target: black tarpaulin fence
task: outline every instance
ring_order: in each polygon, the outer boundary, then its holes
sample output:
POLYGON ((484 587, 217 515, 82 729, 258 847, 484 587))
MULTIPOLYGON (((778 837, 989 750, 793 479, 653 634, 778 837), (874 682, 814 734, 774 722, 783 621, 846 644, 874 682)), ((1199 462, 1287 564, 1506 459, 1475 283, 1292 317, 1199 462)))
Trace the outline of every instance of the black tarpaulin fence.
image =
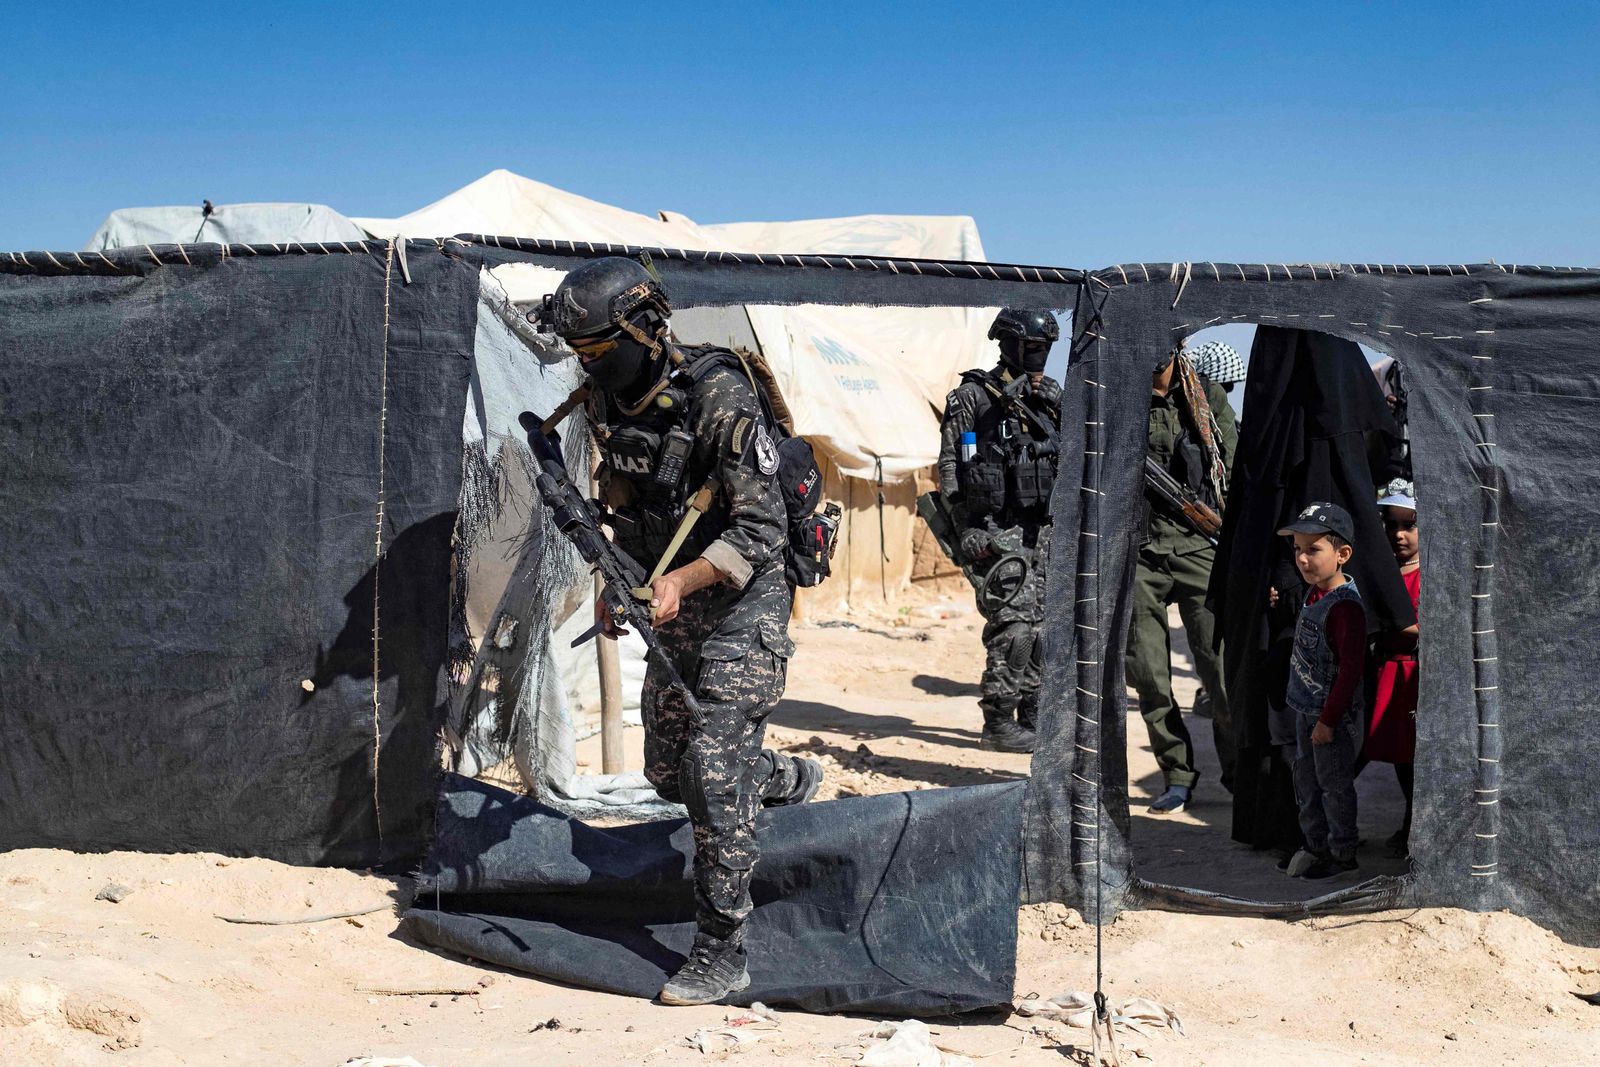
MULTIPOLYGON (((1136 877, 1128 842, 1123 657, 1141 514, 1138 484, 1150 372, 1182 337, 1227 321, 1319 330, 1381 350, 1405 364, 1411 383, 1410 427, 1424 546, 1421 675, 1412 873, 1391 885, 1365 886, 1317 907, 1383 907, 1396 902, 1516 910, 1588 944, 1600 939, 1600 809, 1589 781, 1600 755, 1586 727, 1600 684, 1583 650, 1596 640, 1600 578, 1586 560, 1595 534, 1600 473, 1593 423, 1600 397, 1600 271, 1496 266, 1159 264, 1116 267, 1089 275, 1064 396, 1064 425, 1081 427, 1063 456, 1063 473, 1078 476, 1088 459, 1099 460, 1099 481, 1056 496, 1046 691, 1058 697, 1045 712, 1047 743, 1035 757, 1026 835, 1027 895, 1083 903, 1100 891, 1108 910, 1149 901, 1177 907, 1187 896, 1171 887, 1143 887, 1136 877), (1103 576, 1098 597, 1066 595, 1089 572, 1103 576), (1104 808, 1095 820, 1094 762, 1105 759, 1104 808), (1098 887, 1092 874, 1097 832, 1103 875, 1098 887), (1081 655, 1087 633, 1101 641, 1097 655, 1081 655)), ((1187 898, 1203 910, 1254 908, 1197 893, 1187 898)))
POLYGON ((0 255, 0 545, 0 678, 8 743, 0 749, 0 846, 245 853, 302 863, 373 864, 416 857, 431 827, 450 579, 450 544, 460 482, 459 436, 471 357, 477 276, 436 254, 403 265, 392 242, 329 249, 162 246, 107 253, 0 255))
MULTIPOLYGON (((4 463, 3 672, 12 745, 0 752, 0 847, 213 849, 308 862, 363 863, 419 855, 429 832, 444 678, 449 540, 460 482, 460 434, 480 267, 518 261, 562 268, 617 249, 562 242, 456 239, 314 246, 159 246, 110 252, 0 255, 0 458, 4 463), (378 584, 379 684, 373 685, 372 581, 378 584), (383 468, 382 546, 376 545, 380 448, 383 468), (375 702, 379 805, 372 803, 375 702)), ((764 257, 649 249, 677 305, 796 302, 1073 308, 1075 333, 1064 398, 1064 444, 1046 641, 1049 697, 1023 821, 1024 899, 1118 906, 1183 900, 1168 889, 1141 891, 1128 847, 1122 656, 1137 531, 1148 372, 1179 338, 1224 321, 1297 326, 1360 341, 1402 360, 1413 381, 1411 424, 1429 565, 1425 577, 1414 873, 1393 886, 1364 890, 1349 907, 1380 900, 1512 909, 1594 942, 1600 843, 1586 715, 1600 693, 1585 652, 1596 636, 1594 402, 1600 399, 1600 272, 1490 266, 1133 264, 1090 273, 970 264, 937 273, 868 257, 764 257), (1101 808, 1091 758, 1106 760, 1101 808)))
MULTIPOLYGON (((732 998, 735 1003, 923 1016, 1008 1006, 1015 975, 1022 782, 951 789, 931 789, 764 811, 756 823, 762 854, 751 889, 755 906, 747 931, 752 985, 732 998)), ((415 902, 404 918, 409 933, 436 947, 555 980, 651 998, 686 958, 695 933, 691 875, 692 833, 684 818, 601 829, 486 784, 451 776, 440 801, 437 841, 417 877, 415 902)))

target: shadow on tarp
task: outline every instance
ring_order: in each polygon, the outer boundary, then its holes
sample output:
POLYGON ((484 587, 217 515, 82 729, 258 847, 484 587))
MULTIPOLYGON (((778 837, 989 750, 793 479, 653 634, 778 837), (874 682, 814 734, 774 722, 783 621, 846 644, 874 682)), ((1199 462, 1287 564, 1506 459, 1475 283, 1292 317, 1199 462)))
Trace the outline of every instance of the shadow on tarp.
MULTIPOLYGON (((1023 782, 861 797, 762 812, 757 822, 762 854, 752 891, 756 906, 747 932, 752 985, 731 1000, 816 1011, 926 1016, 1011 1006, 1015 970, 1023 782)), ((458 776, 448 777, 439 807, 435 843, 418 876, 415 904, 405 915, 405 930, 426 944, 517 971, 609 992, 652 998, 685 958, 694 937, 690 828, 684 819, 596 828, 520 796, 458 776)))

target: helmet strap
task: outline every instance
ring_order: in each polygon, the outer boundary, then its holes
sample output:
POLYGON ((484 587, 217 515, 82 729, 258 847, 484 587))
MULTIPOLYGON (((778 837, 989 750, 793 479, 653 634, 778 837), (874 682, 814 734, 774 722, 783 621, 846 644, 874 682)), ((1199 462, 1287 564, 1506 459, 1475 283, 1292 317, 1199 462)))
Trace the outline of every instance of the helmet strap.
POLYGON ((671 376, 670 371, 684 359, 676 348, 665 343, 667 324, 663 319, 653 335, 647 334, 629 321, 623 320, 620 328, 647 350, 653 363, 657 368, 657 380, 636 404, 629 406, 618 400, 618 407, 627 417, 634 417, 644 412, 669 383, 671 376), (671 355, 672 359, 661 359, 664 350, 671 355))

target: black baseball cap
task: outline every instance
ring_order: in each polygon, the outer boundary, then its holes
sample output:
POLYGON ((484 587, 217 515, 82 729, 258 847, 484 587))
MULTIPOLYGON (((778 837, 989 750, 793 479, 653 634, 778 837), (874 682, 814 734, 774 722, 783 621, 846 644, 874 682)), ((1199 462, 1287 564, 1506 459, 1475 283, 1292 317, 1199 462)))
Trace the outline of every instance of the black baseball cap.
POLYGON ((1348 543, 1354 542, 1353 522, 1348 512, 1338 505, 1328 502, 1313 502, 1302 511, 1295 520, 1276 532, 1285 536, 1297 533, 1333 533, 1348 543))

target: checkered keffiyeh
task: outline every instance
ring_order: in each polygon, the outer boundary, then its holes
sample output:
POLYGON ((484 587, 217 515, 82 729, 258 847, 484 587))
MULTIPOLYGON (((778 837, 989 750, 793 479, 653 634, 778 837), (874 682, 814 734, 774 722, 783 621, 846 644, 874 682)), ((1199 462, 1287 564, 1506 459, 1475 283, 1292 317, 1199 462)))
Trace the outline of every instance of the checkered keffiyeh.
POLYGON ((1225 385, 1243 381, 1246 376, 1246 369, 1243 361, 1235 349, 1226 343, 1218 341, 1208 341, 1185 353, 1190 359, 1197 373, 1215 383, 1225 385))
POLYGON ((1180 345, 1174 349, 1174 380, 1181 390, 1190 427, 1197 435, 1207 466, 1206 476, 1219 512, 1226 500, 1228 485, 1227 469, 1221 450, 1221 432, 1196 368, 1180 345))

